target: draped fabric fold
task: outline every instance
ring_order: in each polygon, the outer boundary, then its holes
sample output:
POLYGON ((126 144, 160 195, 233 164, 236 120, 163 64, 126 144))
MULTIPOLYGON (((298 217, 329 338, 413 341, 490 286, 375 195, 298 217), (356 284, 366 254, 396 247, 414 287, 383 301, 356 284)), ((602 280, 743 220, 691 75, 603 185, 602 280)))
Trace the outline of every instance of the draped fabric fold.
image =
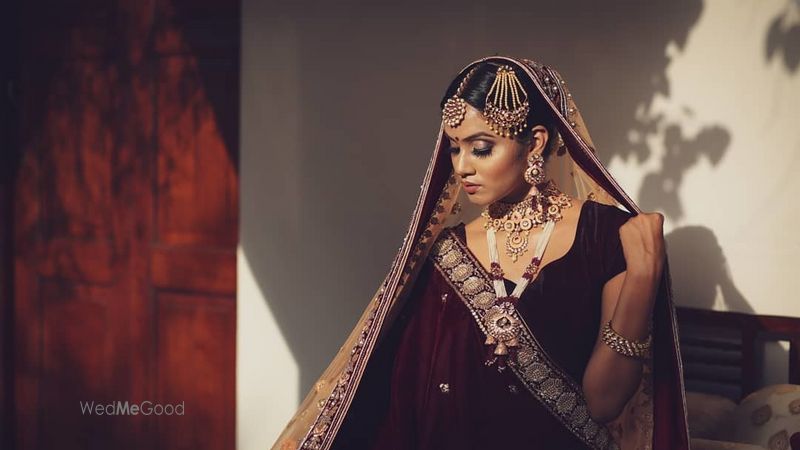
MULTIPOLYGON (((469 202, 456 179, 440 126, 436 142, 405 237, 386 276, 344 344, 310 391, 273 446, 273 450, 304 449, 327 450, 331 448, 348 414, 369 362, 379 344, 386 338, 404 307, 417 300, 412 294, 423 266, 435 259, 445 233, 461 222, 467 223, 479 213, 469 202)), ((589 437, 580 438, 591 448, 654 449, 685 449, 689 447, 682 370, 668 264, 665 263, 654 310, 652 359, 646 362, 641 385, 617 419, 595 431, 588 421, 573 431, 579 436, 590 428, 589 437)), ((564 80, 556 70, 535 61, 501 56, 492 56, 475 61, 462 69, 462 74, 481 62, 488 61, 511 65, 523 76, 528 77, 547 106, 557 128, 557 139, 549 140, 554 149, 547 163, 547 173, 563 191, 574 197, 614 206, 622 206, 632 215, 640 213, 640 209, 614 179, 597 157, 590 135, 564 80)), ((521 383, 526 383, 522 370, 519 374, 521 383)))

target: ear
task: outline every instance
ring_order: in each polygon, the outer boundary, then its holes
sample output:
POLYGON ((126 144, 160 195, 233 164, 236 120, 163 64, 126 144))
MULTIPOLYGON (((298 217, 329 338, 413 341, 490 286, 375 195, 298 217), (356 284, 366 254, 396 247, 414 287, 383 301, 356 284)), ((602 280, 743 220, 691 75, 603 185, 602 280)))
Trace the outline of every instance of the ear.
POLYGON ((546 127, 542 125, 537 125, 532 128, 531 141, 529 145, 528 154, 534 153, 542 155, 545 150, 549 139, 549 133, 546 127))

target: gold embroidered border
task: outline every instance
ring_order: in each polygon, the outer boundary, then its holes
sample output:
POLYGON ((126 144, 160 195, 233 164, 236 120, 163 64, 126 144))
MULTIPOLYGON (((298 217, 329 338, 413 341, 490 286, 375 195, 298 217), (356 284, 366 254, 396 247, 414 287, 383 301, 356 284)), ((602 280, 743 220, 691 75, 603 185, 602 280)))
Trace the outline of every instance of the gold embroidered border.
MULTIPOLYGON (((553 361, 549 357, 516 309, 513 314, 523 325, 519 339, 519 345, 512 369, 519 379, 534 396, 544 406, 577 437, 591 448, 605 450, 619 448, 604 425, 599 424, 590 417, 581 387, 553 361)), ((453 233, 450 228, 443 232, 434 244, 430 254, 437 269, 441 272, 461 298, 470 311, 481 331, 487 334, 483 319, 486 312, 493 304, 496 297, 491 280, 484 270, 453 233)))

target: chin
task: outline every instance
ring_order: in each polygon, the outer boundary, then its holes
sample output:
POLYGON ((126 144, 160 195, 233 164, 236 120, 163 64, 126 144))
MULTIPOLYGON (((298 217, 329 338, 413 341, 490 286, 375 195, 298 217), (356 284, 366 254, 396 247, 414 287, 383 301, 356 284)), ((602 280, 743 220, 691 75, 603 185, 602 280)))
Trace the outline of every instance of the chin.
POLYGON ((479 193, 475 193, 477 194, 471 195, 467 194, 467 198, 470 203, 477 206, 484 207, 489 205, 495 200, 488 200, 487 201, 488 197, 479 193))

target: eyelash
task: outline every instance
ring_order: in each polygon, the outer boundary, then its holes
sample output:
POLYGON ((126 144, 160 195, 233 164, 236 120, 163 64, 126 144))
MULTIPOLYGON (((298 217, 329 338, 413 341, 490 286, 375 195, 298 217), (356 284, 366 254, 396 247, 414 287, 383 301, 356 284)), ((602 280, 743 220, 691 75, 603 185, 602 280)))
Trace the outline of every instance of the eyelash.
MULTIPOLYGON (((486 146, 488 147, 477 149, 479 148, 473 148, 473 155, 479 158, 485 158, 490 156, 493 146, 486 146)), ((450 147, 449 150, 451 154, 455 154, 459 151, 459 147, 450 147)))

